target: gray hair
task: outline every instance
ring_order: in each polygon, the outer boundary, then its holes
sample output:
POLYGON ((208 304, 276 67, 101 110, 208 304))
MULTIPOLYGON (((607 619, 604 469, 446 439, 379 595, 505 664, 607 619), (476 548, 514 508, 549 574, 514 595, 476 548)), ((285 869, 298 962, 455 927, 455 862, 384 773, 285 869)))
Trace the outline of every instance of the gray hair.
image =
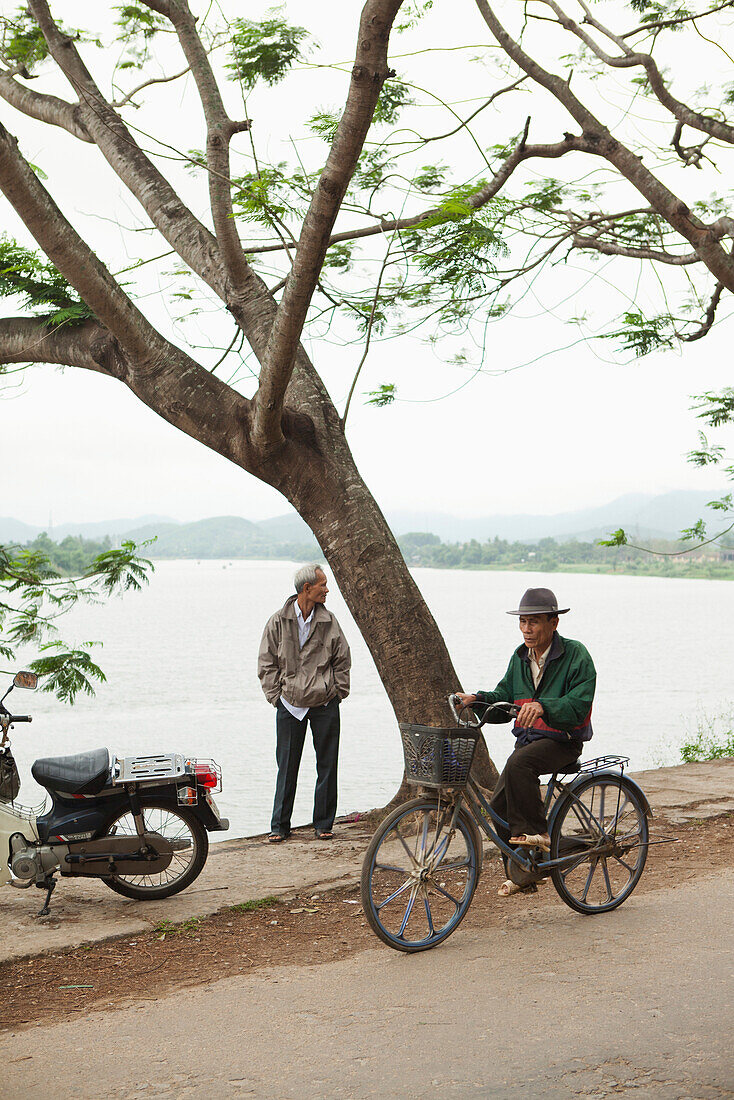
POLYGON ((313 585, 317 583, 317 573, 319 572, 325 575, 325 570, 323 565, 319 563, 309 563, 299 568, 295 574, 294 579, 294 585, 297 594, 301 592, 305 584, 313 585))

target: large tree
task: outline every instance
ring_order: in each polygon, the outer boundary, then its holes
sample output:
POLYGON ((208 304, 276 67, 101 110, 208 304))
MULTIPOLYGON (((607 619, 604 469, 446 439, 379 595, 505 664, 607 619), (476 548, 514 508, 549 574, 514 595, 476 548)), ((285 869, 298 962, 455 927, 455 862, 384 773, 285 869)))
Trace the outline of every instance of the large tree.
MULTIPOLYGON (((568 73, 553 72, 524 49, 531 6, 511 8, 510 19, 522 21, 513 38, 484 0, 466 1, 458 25, 466 28, 465 55, 487 63, 482 101, 453 108, 445 91, 423 88, 401 69, 410 63, 428 0, 367 0, 356 23, 354 64, 334 68, 348 77, 348 92, 339 110, 311 104, 310 143, 293 142, 293 161, 264 159, 267 122, 247 119, 252 90, 313 66, 307 29, 290 25, 279 10, 257 23, 240 17, 213 23, 213 8, 180 0, 144 0, 118 8, 116 64, 112 72, 93 35, 61 26, 65 5, 31 0, 4 20, 0 95, 15 111, 95 148, 142 208, 140 229, 157 233, 178 262, 170 300, 215 300, 226 308, 236 332, 230 344, 209 357, 153 321, 134 282, 142 265, 168 262, 135 244, 140 263, 117 279, 51 197, 55 179, 69 164, 53 164, 48 189, 7 128, 0 124, 0 188, 46 257, 6 238, 0 268, 0 292, 23 297, 25 314, 0 321, 0 364, 52 363, 100 373, 121 383, 164 419, 282 493, 311 527, 366 640, 398 719, 439 723, 446 721, 445 692, 458 682, 445 644, 353 459, 346 437, 347 416, 370 345, 385 335, 421 329, 434 344, 472 338, 471 348, 457 347, 455 361, 474 369, 487 353, 486 331, 545 266, 572 252, 608 253, 703 276, 711 285, 710 306, 694 288, 703 317, 646 316, 632 308, 608 329, 637 350, 708 331, 721 298, 734 289, 728 209, 721 197, 691 207, 672 190, 665 165, 643 163, 623 114, 618 135, 603 121, 588 63, 573 93, 568 73), (154 135, 136 124, 137 105, 171 81, 193 82, 198 93, 200 150, 171 145, 164 115, 154 135), (340 412, 301 341, 307 325, 313 340, 334 330, 362 343, 363 354, 340 412), (438 132, 424 132, 409 112, 437 102, 452 121, 438 132), (208 212, 200 218, 183 198, 190 190, 185 170, 196 171, 208 195, 208 212), (388 47, 396 16, 401 37, 399 77, 390 67, 388 47), (608 198, 621 178, 635 200, 613 207, 608 198), (589 183, 587 162, 605 164, 607 179, 589 183), (556 116, 536 104, 542 87, 559 106, 556 116), (461 143, 447 163, 430 152, 450 142, 461 143), (538 165, 560 163, 559 178, 538 178, 538 165), (256 382, 249 390, 239 365, 256 362, 256 382), (505 53, 475 43, 488 28, 505 53), (173 63, 169 40, 175 39, 181 59, 173 63), (241 112, 235 111, 232 88, 240 93, 241 112), (59 75, 71 91, 59 95, 59 75)), ((645 0, 632 0, 636 25, 616 38, 623 66, 644 76, 634 94, 654 95, 676 120, 673 148, 683 163, 695 166, 732 141, 725 87, 715 109, 687 106, 673 96, 650 55, 628 52, 630 35, 660 36, 728 16, 729 2, 694 15, 645 0), (684 126, 703 134, 697 145, 683 146, 684 126)), ((551 0, 540 11, 561 35, 580 38, 592 62, 621 67, 551 0)), ((371 395, 375 404, 389 403, 395 392, 389 380, 371 395)), ((610 36, 584 7, 583 19, 599 37, 610 36)), ((485 782, 492 768, 483 750, 485 782)))

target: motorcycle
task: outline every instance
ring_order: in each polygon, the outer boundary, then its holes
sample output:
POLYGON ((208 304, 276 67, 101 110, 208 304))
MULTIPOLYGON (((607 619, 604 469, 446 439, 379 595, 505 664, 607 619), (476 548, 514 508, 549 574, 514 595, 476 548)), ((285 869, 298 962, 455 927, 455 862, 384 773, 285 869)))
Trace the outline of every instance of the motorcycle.
POLYGON ((212 795, 221 789, 221 769, 212 760, 200 760, 173 753, 118 758, 106 748, 66 756, 37 759, 30 770, 35 780, 49 792, 52 806, 30 810, 15 803, 21 782, 10 749, 9 730, 17 723, 31 722, 31 715, 12 715, 3 703, 13 688, 35 689, 38 678, 33 672, 18 672, 0 701, 0 886, 35 887, 48 891, 39 916, 47 915, 57 876, 99 878, 115 892, 136 900, 157 900, 171 896, 187 888, 203 870, 209 849, 208 832, 228 830, 230 822, 220 815, 212 795))

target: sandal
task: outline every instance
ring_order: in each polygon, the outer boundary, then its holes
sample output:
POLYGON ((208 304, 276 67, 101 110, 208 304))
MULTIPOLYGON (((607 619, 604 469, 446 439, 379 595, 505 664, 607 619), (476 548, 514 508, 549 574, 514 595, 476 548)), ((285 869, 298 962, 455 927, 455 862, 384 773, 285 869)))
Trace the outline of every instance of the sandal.
POLYGON ((550 851, 550 839, 548 834, 521 834, 518 836, 508 838, 510 844, 522 847, 538 847, 545 851, 550 851))
POLYGON ((532 893, 537 892, 537 887, 535 883, 531 883, 525 886, 519 885, 508 879, 504 881, 497 891, 497 895, 503 898, 507 898, 519 893, 532 893))
POLYGON ((328 830, 322 831, 316 830, 315 835, 316 839, 325 840, 330 840, 334 838, 334 833, 328 830))
POLYGON ((278 844, 283 842, 288 838, 282 834, 276 833, 269 834, 267 839, 269 844, 278 844))

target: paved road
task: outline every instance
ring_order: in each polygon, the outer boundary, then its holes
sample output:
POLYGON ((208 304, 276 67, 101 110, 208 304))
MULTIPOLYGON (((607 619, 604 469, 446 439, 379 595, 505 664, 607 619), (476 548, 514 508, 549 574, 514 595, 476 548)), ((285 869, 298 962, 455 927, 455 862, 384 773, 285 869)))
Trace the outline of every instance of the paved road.
POLYGON ((379 947, 340 962, 312 967, 277 967, 118 1010, 91 1013, 87 1019, 2 1035, 0 1094, 6 1100, 41 1095, 46 1100, 153 1097, 210 1098, 252 1096, 257 1098, 339 1100, 490 1097, 495 1100, 633 1097, 637 1100, 717 1100, 734 1097, 734 869, 636 897, 613 914, 583 918, 559 904, 532 917, 519 899, 512 900, 511 919, 498 928, 461 928, 442 948, 410 957, 379 947))

